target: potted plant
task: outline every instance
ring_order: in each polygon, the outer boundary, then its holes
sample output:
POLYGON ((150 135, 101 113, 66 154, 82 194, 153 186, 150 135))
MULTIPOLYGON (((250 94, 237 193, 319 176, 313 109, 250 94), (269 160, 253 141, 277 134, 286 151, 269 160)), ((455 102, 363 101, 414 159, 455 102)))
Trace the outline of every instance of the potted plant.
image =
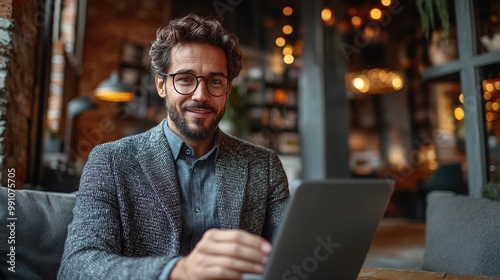
POLYGON ((434 65, 437 65, 445 63, 456 58, 458 53, 457 54, 456 40, 454 35, 451 31, 449 8, 447 0, 417 0, 416 3, 420 17, 422 29, 426 38, 429 42, 428 50, 430 62, 434 65))
POLYGON ((489 182, 485 187, 483 190, 482 195, 485 198, 496 200, 500 201, 500 182, 489 182))
POLYGON ((434 31, 439 25, 442 29, 445 37, 448 40, 450 32, 450 23, 448 5, 447 0, 417 0, 416 3, 421 20, 421 25, 424 32, 426 38, 430 40, 431 31, 434 31), (436 23, 436 19, 439 19, 439 23, 436 23))

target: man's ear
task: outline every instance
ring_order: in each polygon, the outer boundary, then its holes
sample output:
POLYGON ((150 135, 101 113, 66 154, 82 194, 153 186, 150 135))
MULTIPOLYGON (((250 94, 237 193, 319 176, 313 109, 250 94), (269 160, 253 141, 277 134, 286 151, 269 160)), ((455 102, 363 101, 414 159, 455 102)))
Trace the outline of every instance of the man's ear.
POLYGON ((166 78, 161 75, 157 73, 155 75, 155 83, 157 91, 160 97, 165 98, 166 96, 166 91, 165 93, 166 88, 165 86, 166 78))

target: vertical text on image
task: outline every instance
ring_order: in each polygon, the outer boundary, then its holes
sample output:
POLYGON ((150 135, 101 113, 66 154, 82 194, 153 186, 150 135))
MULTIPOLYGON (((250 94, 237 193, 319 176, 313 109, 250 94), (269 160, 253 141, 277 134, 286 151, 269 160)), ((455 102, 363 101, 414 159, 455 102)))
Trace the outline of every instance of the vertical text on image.
POLYGON ((9 232, 7 241, 8 245, 7 262, 9 265, 8 270, 15 273, 16 257, 16 250, 15 246, 16 242, 16 224, 17 218, 15 214, 16 198, 16 193, 15 189, 16 185, 15 174, 16 173, 14 168, 10 168, 6 171, 8 172, 7 176, 8 180, 7 187, 8 187, 7 208, 8 215, 6 223, 9 232))

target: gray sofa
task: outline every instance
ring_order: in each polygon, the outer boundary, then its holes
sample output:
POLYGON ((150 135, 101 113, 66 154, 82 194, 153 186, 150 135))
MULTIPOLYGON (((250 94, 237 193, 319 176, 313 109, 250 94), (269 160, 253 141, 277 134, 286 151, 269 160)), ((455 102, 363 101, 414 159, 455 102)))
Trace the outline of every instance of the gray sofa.
POLYGON ((60 263, 67 232, 67 226, 73 218, 72 209, 75 204, 76 196, 72 193, 61 193, 30 190, 9 190, 4 187, 0 187, 0 273, 0 279, 28 279, 32 280, 41 279, 56 279, 57 273, 60 263), (10 205, 15 208, 8 209, 10 197, 10 205), (8 270, 14 266, 15 272, 8 270))
MULTIPOLYGON (((475 274, 500 277, 500 202, 481 198, 475 198, 444 191, 433 191, 428 196, 426 236, 426 248, 424 256, 424 270, 464 274, 475 274)), ((72 219, 72 211, 76 198, 73 193, 62 193, 27 190, 15 190, 14 216, 9 215, 8 206, 9 190, 0 186, 0 279, 56 279, 57 272, 59 267, 67 232, 67 226, 72 219), (9 271, 9 262, 10 246, 15 246, 15 272, 9 271), (11 235, 15 235, 15 245, 7 244, 11 235), (15 229, 11 230, 7 225, 15 221, 15 229), (17 218, 17 220, 7 220, 8 218, 17 218)), ((10 198, 14 197, 11 191, 10 198)))
POLYGON ((427 197, 426 241, 423 266, 425 270, 464 274, 470 274, 500 277, 500 201, 461 195, 446 191, 432 191, 427 197))

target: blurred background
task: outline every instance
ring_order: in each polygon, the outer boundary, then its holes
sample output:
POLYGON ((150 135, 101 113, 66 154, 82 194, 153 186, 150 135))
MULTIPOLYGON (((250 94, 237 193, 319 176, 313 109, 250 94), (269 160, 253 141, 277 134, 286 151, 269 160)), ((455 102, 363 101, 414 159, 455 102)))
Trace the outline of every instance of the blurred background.
POLYGON ((80 174, 90 151, 96 145, 145 131, 160 122, 165 116, 164 102, 157 95, 151 73, 148 50, 158 28, 167 25, 171 19, 191 12, 220 18, 224 26, 239 37, 244 56, 244 69, 235 81, 221 129, 244 139, 276 150, 280 156, 292 186, 300 179, 345 178, 388 178, 396 181, 395 193, 387 211, 388 216, 422 219, 426 193, 433 189, 447 189, 480 197, 484 185, 499 181, 500 93, 500 2, 492 0, 477 1, 377 0, 364 1, 248 0, 181 1, 149 0, 32 0, 12 1, 0 0, 0 88, 0 147, 3 185, 13 178, 18 188, 35 188, 51 191, 71 192, 77 189, 80 174))

